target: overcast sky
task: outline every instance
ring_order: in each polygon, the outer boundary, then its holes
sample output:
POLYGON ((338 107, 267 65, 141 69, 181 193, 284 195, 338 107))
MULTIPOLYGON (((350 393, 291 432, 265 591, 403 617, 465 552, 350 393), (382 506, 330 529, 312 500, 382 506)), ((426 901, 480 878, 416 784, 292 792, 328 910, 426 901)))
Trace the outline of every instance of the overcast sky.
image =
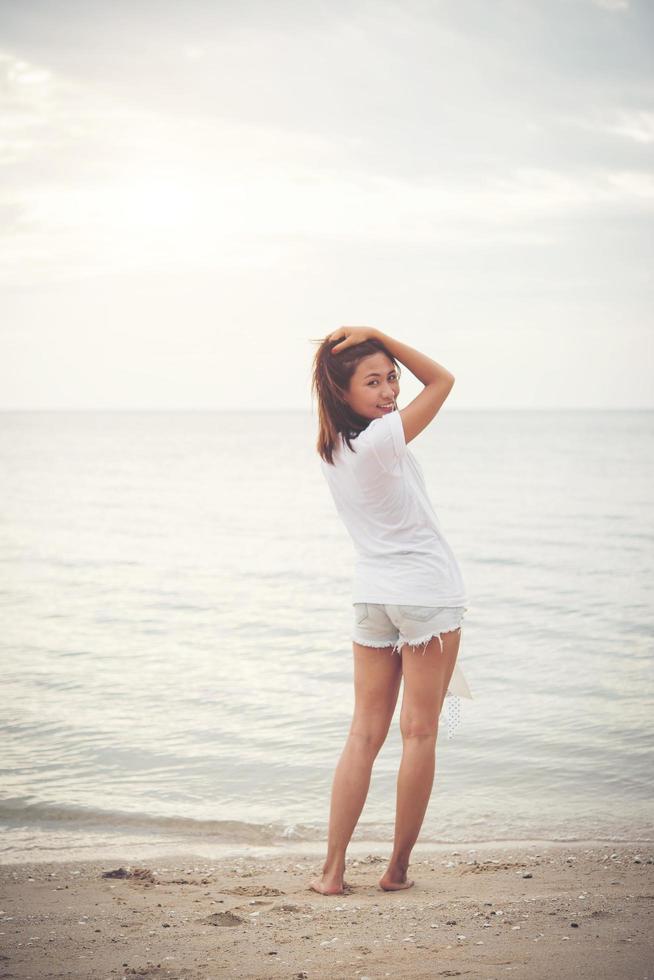
MULTIPOLYGON (((652 350, 654 191, 654 3, 634 0, 278 0, 0 0, 0 286, 0 408, 312 409, 309 379, 315 340, 343 324, 372 324, 433 356, 457 376, 451 408, 654 407, 652 350)), ((419 389, 405 370, 400 404, 419 389)))

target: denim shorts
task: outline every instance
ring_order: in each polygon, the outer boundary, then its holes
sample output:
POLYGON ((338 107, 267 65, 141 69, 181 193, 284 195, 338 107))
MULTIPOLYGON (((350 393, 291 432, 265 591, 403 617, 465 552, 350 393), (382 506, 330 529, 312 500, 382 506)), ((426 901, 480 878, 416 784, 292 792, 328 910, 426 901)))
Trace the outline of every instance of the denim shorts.
POLYGON ((430 639, 437 637, 442 651, 441 633, 455 631, 461 627, 467 607, 406 605, 367 603, 354 603, 354 625, 351 639, 355 642, 367 646, 380 648, 392 645, 391 653, 400 652, 403 645, 423 646, 423 655, 430 639))

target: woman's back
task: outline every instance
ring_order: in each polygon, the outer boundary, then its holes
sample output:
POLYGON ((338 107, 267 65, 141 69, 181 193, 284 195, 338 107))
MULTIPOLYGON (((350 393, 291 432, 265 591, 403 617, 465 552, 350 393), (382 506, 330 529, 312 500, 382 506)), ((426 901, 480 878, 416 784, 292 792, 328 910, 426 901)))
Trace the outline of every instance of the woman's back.
POLYGON ((395 411, 372 421, 352 442, 352 450, 343 442, 335 448, 333 465, 322 460, 322 468, 338 511, 352 539, 357 556, 355 566, 352 602, 362 602, 465 606, 467 601, 465 587, 457 561, 444 536, 436 513, 430 501, 420 465, 406 444, 400 413, 395 411))

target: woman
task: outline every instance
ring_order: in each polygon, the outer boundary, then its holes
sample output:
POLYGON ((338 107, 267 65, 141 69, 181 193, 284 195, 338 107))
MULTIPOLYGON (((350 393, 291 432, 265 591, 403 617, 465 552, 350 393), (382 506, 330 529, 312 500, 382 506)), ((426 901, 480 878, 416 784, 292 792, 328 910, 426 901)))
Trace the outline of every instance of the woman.
POLYGON ((334 776, 331 799, 328 850, 321 877, 313 878, 308 887, 323 894, 342 894, 349 885, 344 880, 346 850, 365 803, 374 761, 385 740, 395 709, 401 681, 404 685, 400 719, 403 751, 398 777, 394 846, 390 861, 378 884, 385 891, 409 888, 415 883, 407 878, 410 855, 422 825, 433 783, 439 717, 447 694, 455 710, 448 711, 448 738, 458 723, 458 696, 472 697, 462 672, 456 663, 467 598, 459 566, 443 535, 426 490, 422 469, 407 446, 435 417, 453 387, 454 376, 434 360, 372 327, 341 327, 320 343, 313 364, 312 389, 317 397, 319 417, 318 454, 338 512, 352 538, 357 556, 353 586, 353 633, 355 705, 350 731, 334 776), (398 407, 400 361, 425 385, 416 398, 401 411, 398 407))

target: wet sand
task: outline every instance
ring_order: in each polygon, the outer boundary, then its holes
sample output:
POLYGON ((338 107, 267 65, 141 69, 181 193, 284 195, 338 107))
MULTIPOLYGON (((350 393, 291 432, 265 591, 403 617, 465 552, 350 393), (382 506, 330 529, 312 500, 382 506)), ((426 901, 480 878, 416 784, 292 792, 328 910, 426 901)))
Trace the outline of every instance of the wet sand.
POLYGON ((0 977, 5 978, 209 978, 356 978, 484 978, 630 980, 654 980, 652 845, 583 843, 570 844, 472 845, 416 851, 408 873, 416 884, 406 891, 384 892, 378 886, 388 850, 374 844, 370 853, 348 859, 345 876, 353 888, 344 895, 322 896, 308 888, 309 880, 320 872, 324 852, 302 857, 282 851, 273 858, 236 857, 210 861, 187 855, 127 863, 102 861, 0 865, 0 977))

